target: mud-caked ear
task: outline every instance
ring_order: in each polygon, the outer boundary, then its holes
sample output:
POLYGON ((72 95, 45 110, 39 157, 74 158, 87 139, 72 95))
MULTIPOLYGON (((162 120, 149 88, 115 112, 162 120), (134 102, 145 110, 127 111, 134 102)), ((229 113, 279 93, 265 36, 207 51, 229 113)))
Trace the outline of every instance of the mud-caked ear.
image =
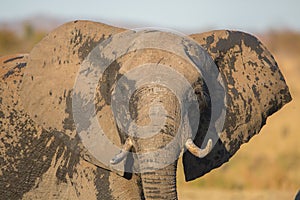
MULTIPOLYGON (((72 145, 66 145, 66 141, 72 142, 67 135, 59 135, 54 133, 58 131, 48 131, 36 123, 24 109, 22 101, 20 97, 20 89, 22 85, 23 76, 27 66, 28 54, 17 54, 0 57, 0 153, 0 164, 1 168, 0 179, 0 195, 1 199, 40 199, 45 197, 45 190, 50 198, 55 197, 59 199, 87 198, 92 199, 96 199, 101 197, 112 199, 114 194, 111 188, 110 181, 118 179, 124 185, 132 184, 128 188, 133 188, 137 187, 134 181, 127 181, 123 178, 120 178, 113 173, 98 167, 94 164, 83 159, 78 153, 73 151, 72 145)), ((138 192, 138 188, 132 190, 138 192)))
MULTIPOLYGON (((219 30, 221 31, 213 31, 205 33, 191 35, 190 37, 203 46, 213 59, 219 70, 225 86, 226 94, 226 115, 223 130, 219 135, 219 139, 210 154, 204 158, 200 159, 195 157, 187 151, 183 154, 183 160, 186 181, 195 179, 220 166, 229 160, 229 158, 235 154, 242 144, 248 142, 254 135, 258 133, 262 127, 266 123, 267 117, 277 111, 287 103, 291 101, 291 97, 287 86, 283 76, 278 67, 273 57, 264 45, 255 37, 246 33, 234 31, 219 30)), ((202 119, 199 123, 205 127, 200 127, 194 141, 200 147, 206 133, 205 124, 208 119, 202 119)), ((209 91, 211 96, 213 91, 209 91)))
MULTIPOLYGON (((74 142, 78 136, 75 129, 75 124, 73 118, 72 100, 73 94, 73 89, 81 65, 90 52, 100 43, 115 34, 125 30, 100 23, 88 21, 74 21, 63 25, 52 31, 35 46, 29 55, 26 71, 24 73, 23 83, 20 94, 24 107, 34 121, 46 130, 50 130, 62 133, 71 139, 65 142, 69 146, 77 146, 74 142)), ((116 128, 111 128, 107 136, 111 141, 117 145, 121 145, 121 141, 116 128)), ((84 158, 99 166, 104 167, 95 159, 86 150, 82 151, 84 158)), ((102 117, 102 120, 106 122, 107 127, 115 127, 114 122, 109 114, 102 117)))
MULTIPOLYGON (((10 79, 16 76, 21 73, 22 69, 27 65, 28 54, 15 54, 13 55, 9 55, 0 57, 0 81, 5 82, 8 80, 6 79, 10 79)), ((21 81, 23 80, 18 80, 21 81)), ((17 83, 16 85, 18 85, 17 83)))
POLYGON ((30 53, 26 69, 23 80, 21 95, 24 100, 24 105, 27 110, 34 115, 35 120, 46 128, 55 129, 59 131, 66 130, 73 131, 75 125, 72 121, 71 104, 72 91, 80 66, 84 60, 97 44, 114 34, 122 31, 122 29, 95 22, 85 21, 75 21, 63 25, 52 31, 40 42, 36 45, 30 53))

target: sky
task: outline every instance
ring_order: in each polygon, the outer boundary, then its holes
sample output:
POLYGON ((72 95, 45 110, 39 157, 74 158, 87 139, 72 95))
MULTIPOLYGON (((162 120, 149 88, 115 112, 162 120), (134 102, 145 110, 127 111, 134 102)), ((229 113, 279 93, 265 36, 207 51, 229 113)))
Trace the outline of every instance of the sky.
POLYGON ((1 4, 0 11, 0 22, 15 20, 20 20, 35 16, 49 16, 67 21, 79 19, 85 19, 102 22, 108 24, 127 28, 154 27, 168 28, 182 32, 188 32, 200 30, 215 29, 230 29, 241 30, 251 32, 261 32, 284 29, 300 31, 300 0, 294 0, 229 0, 225 1, 219 0, 149 0, 151 1, 143 0, 75 0, 0 0, 1 4))

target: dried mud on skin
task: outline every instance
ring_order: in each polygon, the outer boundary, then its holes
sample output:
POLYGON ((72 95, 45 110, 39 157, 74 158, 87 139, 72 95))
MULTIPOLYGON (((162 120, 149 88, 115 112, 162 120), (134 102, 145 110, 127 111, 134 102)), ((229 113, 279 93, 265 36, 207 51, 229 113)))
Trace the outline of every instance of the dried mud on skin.
MULTIPOLYGON (((84 160, 80 154, 79 142, 72 117, 72 91, 80 65, 91 50, 98 44, 114 34, 124 31, 124 29, 109 26, 104 24, 86 21, 78 21, 65 24, 47 35, 32 51, 30 55, 24 54, 0 57, 0 197, 6 199, 38 199, 46 197, 50 199, 110 199, 117 198, 122 189, 138 199, 140 194, 139 178, 134 175, 128 180, 114 173, 96 166, 94 162, 84 160), (124 185, 128 185, 133 190, 127 190, 124 185)), ((219 68, 227 90, 227 105, 225 126, 217 144, 211 153, 203 159, 197 159, 188 153, 184 154, 183 159, 185 170, 186 180, 192 180, 227 162, 238 150, 242 144, 248 142, 253 135, 257 134, 266 122, 267 117, 279 110, 282 106, 292 100, 283 77, 274 59, 267 49, 254 37, 244 33, 231 31, 213 31, 200 34, 195 34, 190 36, 206 50, 219 68)), ((146 61, 174 66, 180 62, 178 70, 185 74, 187 79, 195 81, 195 73, 185 71, 187 64, 179 58, 166 52, 143 50, 119 58, 112 66, 114 74, 107 74, 107 78, 113 83, 117 77, 123 74, 134 66, 146 61)), ((195 142, 199 147, 204 139, 205 124, 209 123, 209 109, 199 120, 204 126, 200 128, 195 142)), ((109 131, 111 126, 115 126, 112 114, 102 115, 102 121, 112 121, 104 127, 109 131)), ((108 137, 116 144, 121 145, 124 141, 119 134, 113 134, 108 137)), ((103 98, 97 102, 99 107, 103 106, 102 110, 105 114, 107 108, 107 99, 103 98)), ((110 85, 100 85, 98 90, 104 93, 110 85)))
POLYGON ((119 195, 119 190, 122 186, 127 185, 133 189, 127 192, 137 193, 132 196, 139 196, 138 181, 137 177, 133 177, 129 180, 123 178, 107 170, 97 167, 81 158, 79 152, 69 147, 65 142, 72 142, 72 139, 63 133, 56 131, 47 131, 35 123, 24 109, 19 93, 22 80, 27 63, 28 55, 15 55, 0 58, 0 118, 0 164, 1 168, 0 173, 0 196, 4 199, 83 199, 112 199, 119 195))

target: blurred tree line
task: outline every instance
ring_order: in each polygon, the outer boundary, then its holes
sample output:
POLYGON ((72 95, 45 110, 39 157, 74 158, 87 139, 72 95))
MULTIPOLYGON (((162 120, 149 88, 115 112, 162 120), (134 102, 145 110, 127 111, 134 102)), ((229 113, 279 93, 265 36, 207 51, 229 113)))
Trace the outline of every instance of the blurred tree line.
POLYGON ((0 29, 0 56, 7 55, 5 54, 22 53, 29 53, 36 43, 37 43, 46 35, 45 31, 36 30, 30 23, 24 23, 22 33, 17 33, 7 28, 4 28, 0 29))
MULTIPOLYGON (((7 28, 0 28, 0 57, 7 54, 20 53, 29 53, 34 46, 36 44, 46 35, 47 31, 39 30, 35 29, 29 22, 24 22, 21 33, 17 33, 7 28)), ((300 33, 291 31, 270 31, 267 33, 260 34, 259 38, 262 39, 263 43, 274 53, 278 51, 284 51, 295 54, 299 54, 300 50, 300 33)))
POLYGON ((291 31, 282 31, 278 32, 274 31, 273 32, 269 32, 269 33, 265 35, 266 41, 262 40, 267 43, 265 44, 270 50, 272 52, 276 54, 278 52, 285 52, 290 54, 294 56, 297 55, 299 55, 300 51, 300 34, 299 32, 291 31))

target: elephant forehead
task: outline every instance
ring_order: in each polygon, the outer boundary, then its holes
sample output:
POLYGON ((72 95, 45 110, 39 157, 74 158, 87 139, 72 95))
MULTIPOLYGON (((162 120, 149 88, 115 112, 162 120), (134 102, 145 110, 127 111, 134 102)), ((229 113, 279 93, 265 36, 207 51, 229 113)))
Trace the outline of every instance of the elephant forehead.
POLYGON ((82 61, 93 48, 100 42, 111 35, 121 31, 122 29, 94 22, 86 21, 76 21, 65 24, 48 34, 41 42, 36 45, 30 53, 26 70, 24 74, 23 84, 20 93, 23 100, 25 109, 32 115, 36 116, 35 120, 46 128, 51 128, 59 130, 68 130, 72 131, 74 128, 72 120, 71 106, 72 90, 76 79, 77 73, 82 61))
POLYGON ((140 66, 142 66, 149 63, 160 64, 172 68, 187 79, 190 83, 194 83, 198 80, 200 75, 198 70, 194 67, 192 66, 190 61, 180 56, 168 51, 157 49, 141 49, 143 50, 138 50, 134 52, 129 53, 121 57, 116 61, 121 65, 120 72, 120 73, 124 74, 129 71, 140 66))
POLYGON ((180 124, 180 119, 181 113, 180 106, 180 102, 174 94, 168 88, 158 85, 147 85, 143 87, 135 91, 135 92, 130 100, 129 108, 132 119, 136 119, 138 125, 145 126, 151 123, 151 120, 155 120, 156 118, 162 120, 166 120, 164 129, 168 127, 168 126, 172 126, 175 130, 170 134, 174 133, 180 124))

